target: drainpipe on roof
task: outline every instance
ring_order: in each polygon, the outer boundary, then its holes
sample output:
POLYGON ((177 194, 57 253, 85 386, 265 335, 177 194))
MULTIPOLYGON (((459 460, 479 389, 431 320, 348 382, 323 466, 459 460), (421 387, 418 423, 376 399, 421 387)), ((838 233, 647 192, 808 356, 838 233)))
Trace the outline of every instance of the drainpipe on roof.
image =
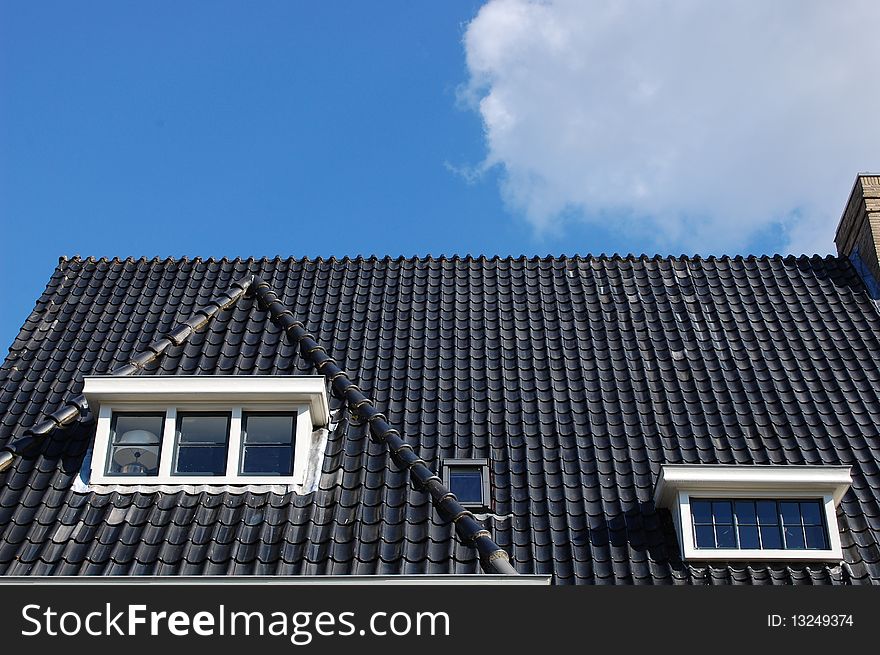
POLYGON ((373 405, 371 400, 354 384, 348 376, 306 330, 287 307, 283 305, 268 283, 255 275, 250 288, 268 311, 273 320, 280 325, 291 340, 298 346, 303 357, 308 361, 327 379, 334 395, 345 402, 353 415, 367 422, 374 442, 385 444, 395 465, 408 471, 414 486, 430 494, 433 505, 442 516, 453 522, 455 530, 461 542, 474 547, 479 553, 481 564, 485 572, 509 575, 518 575, 510 563, 508 554, 495 543, 490 534, 477 520, 472 513, 464 508, 443 482, 403 439, 401 435, 373 405))

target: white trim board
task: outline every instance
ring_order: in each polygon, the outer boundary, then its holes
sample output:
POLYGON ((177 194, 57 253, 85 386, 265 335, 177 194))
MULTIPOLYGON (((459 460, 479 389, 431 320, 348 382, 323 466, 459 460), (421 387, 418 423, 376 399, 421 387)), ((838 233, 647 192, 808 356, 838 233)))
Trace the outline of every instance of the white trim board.
POLYGON ((656 506, 671 508, 678 491, 721 491, 728 490, 747 494, 752 491, 761 491, 801 489, 814 493, 830 492, 837 506, 851 484, 850 467, 833 465, 751 465, 662 465, 653 500, 656 506))
POLYGON ((329 420, 329 402, 324 376, 145 376, 141 377, 85 376, 83 391, 90 406, 94 408, 104 404, 119 405, 125 403, 163 403, 167 405, 200 402, 222 402, 228 406, 253 402, 288 404, 308 403, 315 426, 326 426, 329 420))

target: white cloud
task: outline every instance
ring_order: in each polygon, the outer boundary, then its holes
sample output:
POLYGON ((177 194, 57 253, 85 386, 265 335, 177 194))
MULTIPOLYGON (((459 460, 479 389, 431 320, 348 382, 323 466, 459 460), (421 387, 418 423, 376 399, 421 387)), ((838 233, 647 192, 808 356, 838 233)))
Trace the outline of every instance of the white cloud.
POLYGON ((814 0, 662 1, 557 0, 550 2, 490 0, 468 26, 464 38, 469 78, 463 95, 482 116, 488 152, 482 168, 503 167, 502 193, 506 202, 541 230, 564 230, 566 220, 617 221, 621 230, 655 231, 657 246, 681 246, 702 252, 740 249, 764 229, 781 229, 791 252, 830 252, 835 226, 856 171, 880 168, 880 5, 876 0, 835 2, 814 0))

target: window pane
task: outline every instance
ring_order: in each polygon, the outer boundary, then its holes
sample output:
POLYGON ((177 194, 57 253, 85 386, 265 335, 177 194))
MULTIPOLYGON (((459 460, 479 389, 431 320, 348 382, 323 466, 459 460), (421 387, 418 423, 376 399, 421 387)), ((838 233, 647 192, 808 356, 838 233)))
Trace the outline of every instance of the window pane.
POLYGON ((809 525, 820 526, 823 524, 821 507, 819 502, 815 501, 800 502, 800 510, 804 525, 809 525))
POLYGON ((735 534, 733 525, 716 525, 716 541, 718 548, 735 548, 737 547, 735 534))
MULTIPOLYGON (((772 526, 770 527, 761 527, 760 532, 761 540, 763 549, 782 549, 782 542, 780 530, 778 526, 772 526)), ((760 509, 759 511, 759 518, 760 516, 760 509)))
POLYGON ((252 475, 290 475, 292 471, 293 448, 289 446, 273 445, 245 445, 241 473, 252 475))
POLYGON ((739 527, 738 531, 739 535, 739 547, 743 549, 759 549, 760 545, 758 533, 758 528, 755 526, 744 525, 739 527))
POLYGON ((798 502, 786 501, 779 502, 780 508, 780 512, 782 516, 784 524, 793 525, 799 525, 801 521, 800 511, 798 502))
POLYGON ((711 508, 711 504, 709 501, 701 500, 691 500, 690 503, 694 524, 712 524, 711 508))
POLYGON ((806 536, 806 547, 810 549, 824 549, 828 548, 824 526, 809 526, 805 528, 806 536))
POLYGON ((451 491, 456 495, 460 502, 478 504, 484 502, 482 491, 482 473, 480 467, 452 467, 449 472, 449 478, 451 491))
POLYGON ((291 415, 269 415, 247 414, 244 422, 245 436, 245 442, 249 444, 260 443, 269 443, 291 445, 294 440, 295 417, 291 415))
POLYGON ((228 436, 230 415, 226 414, 178 414, 177 445, 174 472, 180 474, 224 475, 226 471, 228 436))
POLYGON ((695 530, 696 538, 696 544, 698 548, 715 548, 714 535, 714 531, 712 525, 707 526, 696 526, 695 530))
POLYGON ((106 469, 107 474, 141 476, 153 476, 158 474, 158 470, 164 419, 163 414, 114 414, 111 429, 111 442, 106 469))
POLYGON ((756 504, 759 523, 762 525, 775 525, 779 523, 778 518, 776 501, 757 501, 756 504))
POLYGON ((187 474, 222 475, 226 472, 226 450, 225 446, 179 446, 177 454, 176 473, 187 474))
POLYGON ((743 525, 743 524, 754 525, 757 523, 755 503, 752 501, 735 501, 735 511, 738 524, 743 525))
POLYGON ((145 431, 151 434, 147 440, 151 443, 158 443, 161 439, 163 429, 164 415, 160 414, 139 415, 125 414, 114 415, 113 440, 114 443, 119 443, 119 439, 126 436, 131 437, 128 433, 135 431, 145 431))
POLYGON ((223 444, 227 443, 229 415, 180 415, 178 421, 178 443, 185 444, 223 444))
POLYGON ((804 535, 802 527, 798 525, 796 526, 785 526, 784 531, 786 548, 791 549, 801 549, 805 548, 804 535))
POLYGON ((715 524, 733 524, 733 516, 731 503, 727 501, 712 501, 712 508, 715 524))

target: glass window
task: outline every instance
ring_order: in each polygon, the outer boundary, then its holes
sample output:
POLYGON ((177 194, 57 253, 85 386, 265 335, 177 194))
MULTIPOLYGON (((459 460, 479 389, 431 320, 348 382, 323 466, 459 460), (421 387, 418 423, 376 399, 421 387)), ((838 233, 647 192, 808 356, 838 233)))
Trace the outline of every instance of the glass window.
POLYGON ((828 544, 825 528, 822 526, 805 526, 806 549, 828 549, 828 544))
POLYGON ((784 524, 789 525, 800 525, 801 521, 799 503, 795 501, 784 501, 779 503, 780 511, 784 524))
POLYGON ((761 548, 758 527, 753 525, 738 525, 739 544, 739 548, 744 549, 757 549, 761 548))
POLYGON ((782 539, 779 526, 775 525, 776 526, 763 526, 760 528, 761 546, 762 549, 782 549, 782 539))
POLYGON ((736 501, 734 502, 737 523, 740 525, 757 525, 756 503, 752 501, 736 501))
POLYGON ((180 413, 177 420, 175 463, 173 473, 184 475, 225 475, 226 467, 230 414, 214 413, 180 413))
POLYGON ((695 525, 696 544, 698 548, 715 548, 715 544, 714 529, 712 525, 695 525))
POLYGON ((800 510, 804 525, 817 526, 823 525, 822 512, 820 504, 814 501, 800 502, 800 510))
POLYGON ((824 512, 821 500, 760 500, 738 499, 733 501, 709 499, 691 499, 690 503, 696 547, 710 549, 788 549, 792 550, 815 549, 828 549, 828 536, 824 521, 824 512))
POLYGON ((805 549, 805 542, 803 530, 801 526, 794 526, 786 525, 784 529, 785 544, 785 548, 790 549, 805 549))
POLYGON ((717 524, 733 525, 732 503, 729 501, 712 501, 712 507, 713 521, 717 524))
POLYGON ((716 548, 737 548, 737 540, 733 525, 727 525, 724 524, 715 526, 716 534, 716 548))
POLYGON ((694 523, 697 524, 705 524, 712 525, 711 503, 709 501, 693 499, 690 504, 694 523))
POLYGON ((110 475, 155 476, 158 472, 164 421, 164 413, 113 413, 111 423, 109 455, 105 472, 110 475))
POLYGON ((775 501, 762 501, 764 500, 756 502, 759 523, 762 525, 778 525, 778 513, 775 501))
POLYGON ((292 473, 295 438, 296 418, 294 414, 245 413, 242 420, 242 454, 240 468, 240 473, 246 475, 288 475, 292 473))
POLYGON ((464 504, 484 504, 483 491, 483 467, 479 466, 450 466, 448 474, 450 490, 454 493, 460 502, 464 504))

